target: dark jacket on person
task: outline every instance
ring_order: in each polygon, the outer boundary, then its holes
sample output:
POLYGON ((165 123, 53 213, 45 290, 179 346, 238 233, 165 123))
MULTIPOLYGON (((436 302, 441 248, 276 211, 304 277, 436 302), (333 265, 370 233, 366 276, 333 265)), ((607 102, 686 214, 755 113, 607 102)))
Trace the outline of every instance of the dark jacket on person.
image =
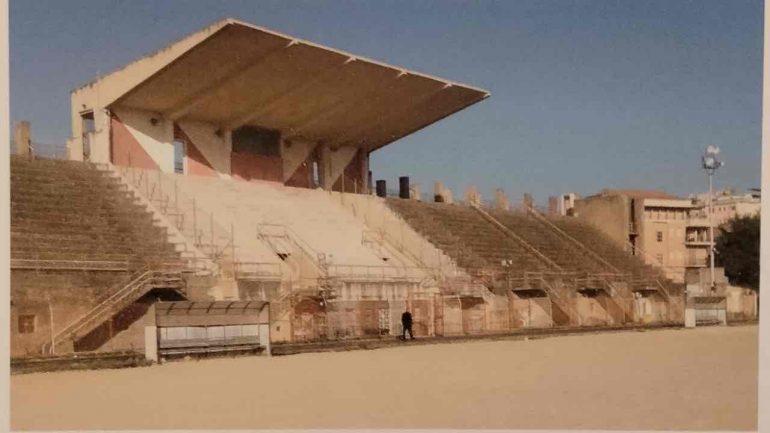
POLYGON ((410 328, 412 324, 412 316, 410 312, 407 311, 403 313, 401 318, 402 324, 405 328, 410 328))

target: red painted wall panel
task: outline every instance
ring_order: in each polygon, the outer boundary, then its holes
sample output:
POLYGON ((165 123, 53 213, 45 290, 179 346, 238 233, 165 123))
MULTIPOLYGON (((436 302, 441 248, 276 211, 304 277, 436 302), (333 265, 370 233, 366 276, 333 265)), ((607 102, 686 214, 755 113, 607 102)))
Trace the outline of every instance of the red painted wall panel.
POLYGON ((363 186, 362 172, 363 168, 363 159, 365 154, 363 151, 359 150, 351 160, 344 170, 343 174, 345 178, 344 183, 344 191, 343 190, 343 184, 342 175, 335 183, 332 189, 335 191, 354 193, 353 192, 360 193, 363 186))
POLYGON ((121 166, 129 166, 150 169, 157 169, 158 165, 144 149, 138 141, 123 123, 117 115, 113 114, 111 118, 111 134, 110 138, 111 144, 111 160, 113 164, 121 166))
POLYGON ((200 176, 217 176, 217 172, 199 150, 193 141, 186 135, 182 129, 175 125, 174 128, 174 134, 176 138, 184 140, 186 144, 186 174, 200 176))
POLYGON ((283 178, 283 160, 279 157, 270 157, 238 153, 233 152, 231 155, 231 173, 234 178, 242 180, 262 180, 282 182, 283 178))

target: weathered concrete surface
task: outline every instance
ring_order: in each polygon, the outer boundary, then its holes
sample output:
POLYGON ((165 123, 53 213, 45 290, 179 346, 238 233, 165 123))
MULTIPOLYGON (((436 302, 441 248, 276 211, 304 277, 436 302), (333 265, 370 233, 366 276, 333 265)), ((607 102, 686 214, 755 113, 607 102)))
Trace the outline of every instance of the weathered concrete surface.
POLYGON ((419 346, 356 352, 303 354, 291 357, 219 359, 116 371, 66 372, 11 377, 11 429, 324 428, 529 428, 745 430, 756 429, 757 399, 757 326, 740 326, 588 335, 524 341, 501 341, 419 346))

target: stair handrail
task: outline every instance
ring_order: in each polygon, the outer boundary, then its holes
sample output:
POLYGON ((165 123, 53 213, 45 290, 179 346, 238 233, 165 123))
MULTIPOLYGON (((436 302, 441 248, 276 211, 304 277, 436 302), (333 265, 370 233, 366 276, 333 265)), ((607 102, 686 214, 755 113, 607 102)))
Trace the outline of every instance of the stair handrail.
POLYGON ((545 290, 549 297, 555 300, 560 307, 565 306, 567 310, 568 319, 571 323, 575 324, 574 322, 579 320, 579 315, 573 305, 569 301, 569 299, 566 299, 559 294, 557 290, 550 284, 544 276, 541 276, 539 279, 545 288, 545 290))
POLYGON ((384 229, 378 230, 365 230, 362 234, 362 244, 366 246, 367 243, 376 242, 380 249, 388 249, 387 245, 392 245, 397 251, 405 256, 409 260, 418 265, 419 266, 410 266, 403 264, 400 266, 390 265, 393 267, 406 270, 411 268, 420 269, 427 274, 437 280, 437 282, 443 278, 443 274, 439 268, 427 266, 423 261, 423 260, 404 248, 399 249, 394 245, 386 240, 386 233, 384 229), (366 233, 374 233, 374 240, 366 242, 366 233))
POLYGON ((151 202, 156 198, 160 204, 157 209, 167 218, 171 217, 169 211, 172 201, 170 188, 164 188, 164 183, 173 182, 173 209, 179 213, 175 218, 175 226, 181 233, 185 228, 185 214, 181 212, 183 204, 190 205, 193 216, 191 231, 193 245, 203 252, 204 242, 206 231, 203 226, 198 227, 198 219, 202 222, 209 219, 210 251, 203 253, 212 260, 216 262, 226 255, 227 251, 233 249, 234 235, 215 221, 214 213, 204 210, 197 205, 195 198, 189 196, 180 190, 176 179, 171 179, 169 174, 157 169, 150 169, 128 166, 113 166, 126 182, 130 183, 140 193, 144 193, 147 200, 151 202), (152 172, 156 173, 156 183, 152 183, 151 176, 152 172), (225 244, 220 246, 216 239, 226 239, 225 244), (199 219, 198 214, 205 215, 199 219))
POLYGON ((522 238, 514 233, 513 231, 500 222, 486 211, 475 205, 471 205, 470 207, 475 210, 487 220, 502 231, 507 235, 515 240, 546 263, 547 265, 560 271, 563 271, 563 268, 522 238))
POLYGON ((144 268, 133 275, 138 275, 127 283, 120 289, 112 293, 112 294, 75 320, 54 334, 52 342, 44 344, 44 353, 46 345, 52 351, 56 345, 60 343, 61 338, 66 335, 71 335, 93 319, 95 317, 102 313, 104 309, 117 303, 130 293, 137 289, 147 280, 155 275, 155 271, 144 268))
POLYGON ((539 221, 543 222, 552 229, 563 236, 588 253, 593 258, 616 273, 622 273, 622 271, 607 261, 598 254, 570 235, 554 224, 534 209, 527 206, 525 206, 526 211, 536 217, 539 221))
POLYGON ((289 227, 283 224, 269 223, 257 223, 257 235, 260 239, 264 239, 275 252, 277 252, 272 244, 265 238, 281 236, 286 239, 296 247, 319 271, 323 271, 323 267, 318 260, 319 254, 316 250, 297 234, 289 227), (264 227, 277 227, 282 233, 278 235, 265 233, 262 229, 264 227))

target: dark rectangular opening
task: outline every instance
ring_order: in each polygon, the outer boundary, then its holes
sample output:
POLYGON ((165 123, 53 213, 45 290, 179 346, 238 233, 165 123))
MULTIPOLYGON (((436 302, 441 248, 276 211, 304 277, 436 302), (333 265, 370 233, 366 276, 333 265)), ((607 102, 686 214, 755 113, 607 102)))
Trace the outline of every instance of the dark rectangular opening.
POLYGON ((280 131, 271 130, 249 126, 244 126, 233 131, 232 136, 232 150, 235 153, 248 154, 263 156, 274 157, 280 156, 280 131))

